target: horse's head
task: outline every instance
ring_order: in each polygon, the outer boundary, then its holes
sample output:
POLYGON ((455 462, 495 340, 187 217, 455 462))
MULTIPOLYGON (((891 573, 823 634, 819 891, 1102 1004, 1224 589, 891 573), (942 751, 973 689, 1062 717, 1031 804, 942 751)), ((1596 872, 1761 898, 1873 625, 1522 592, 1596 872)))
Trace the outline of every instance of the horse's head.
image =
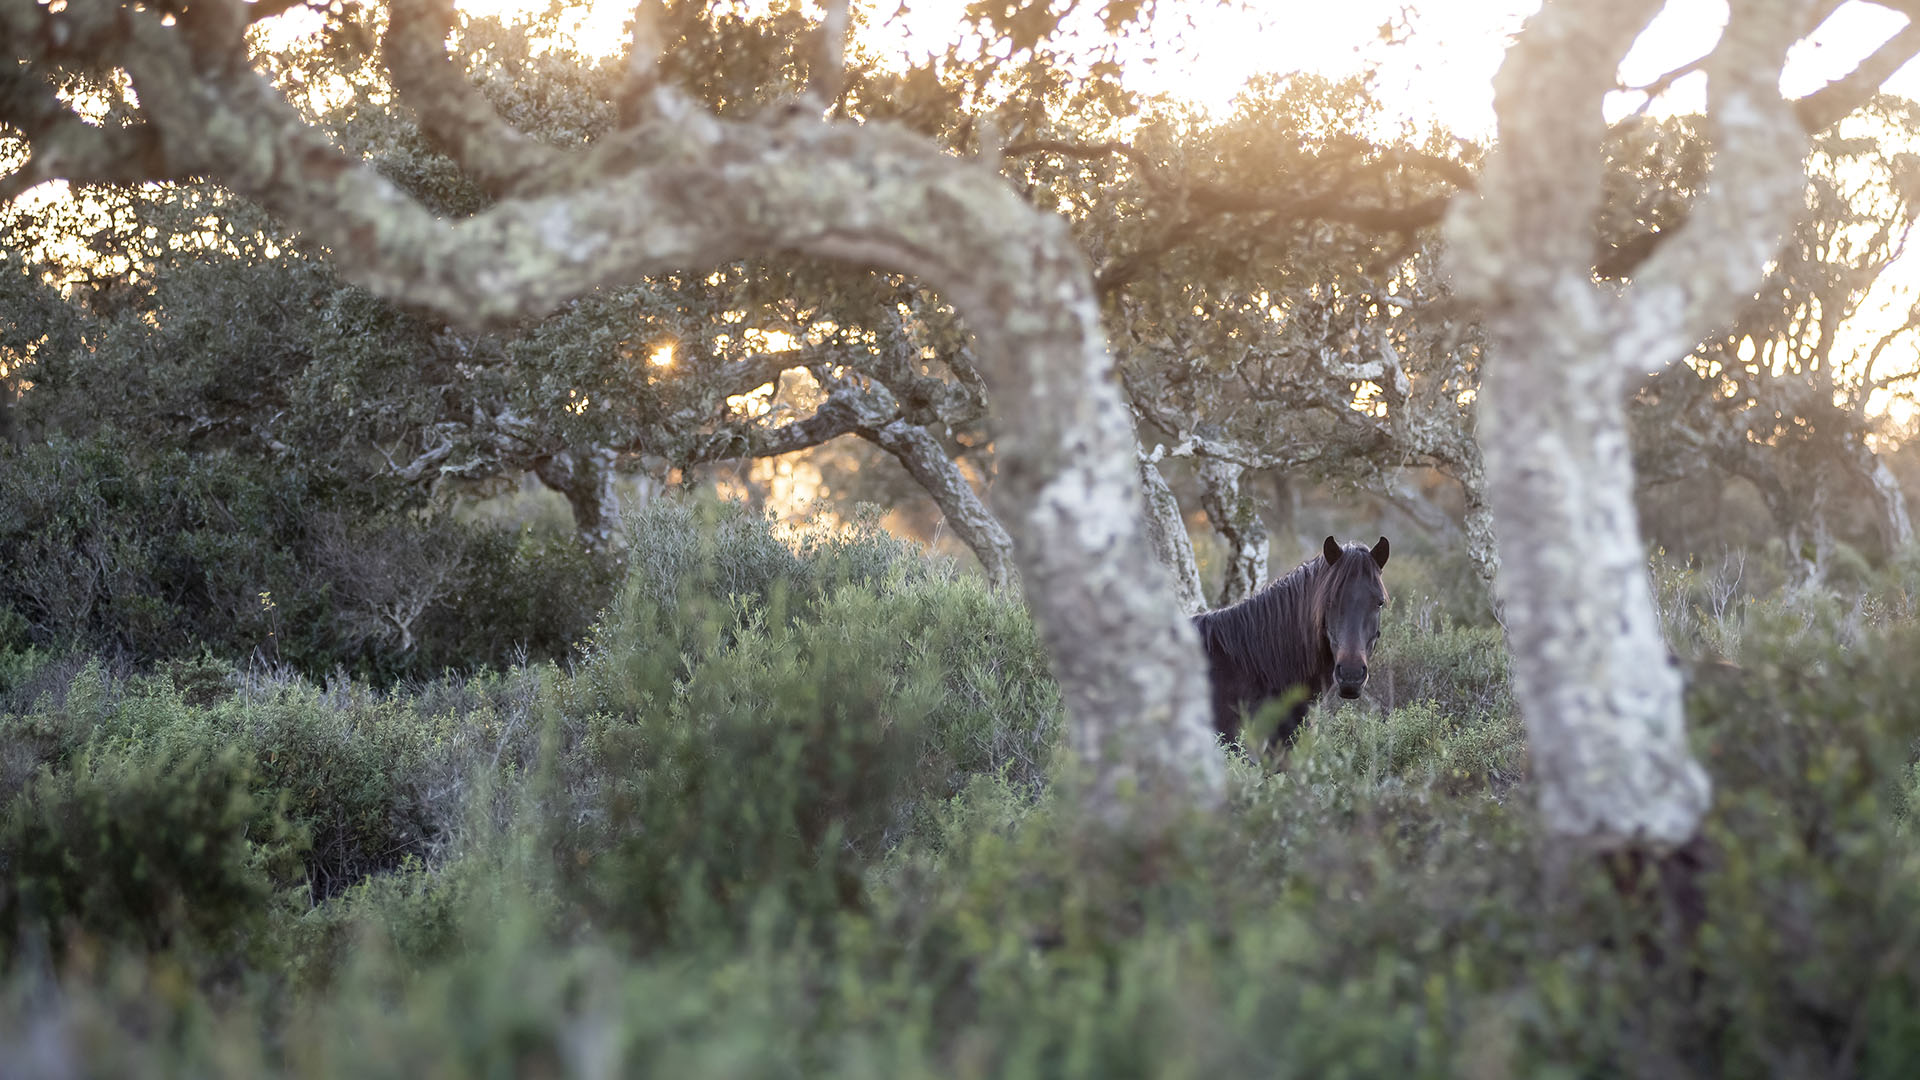
POLYGON ((1334 683, 1341 697, 1350 699, 1359 697, 1368 674, 1369 661, 1379 634, 1379 616, 1387 597, 1381 573, 1389 557, 1389 543, 1384 536, 1370 550, 1360 544, 1343 547, 1331 535, 1325 541, 1323 556, 1328 567, 1320 607, 1326 640, 1334 661, 1334 683))

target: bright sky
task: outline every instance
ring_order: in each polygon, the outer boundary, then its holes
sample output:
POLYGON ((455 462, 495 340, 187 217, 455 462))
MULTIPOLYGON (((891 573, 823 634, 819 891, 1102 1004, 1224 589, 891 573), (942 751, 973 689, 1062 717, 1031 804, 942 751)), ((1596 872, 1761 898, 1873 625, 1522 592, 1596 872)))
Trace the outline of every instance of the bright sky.
MULTIPOLYGON (((1462 135, 1481 135, 1492 131, 1491 80, 1502 60, 1508 38, 1539 5, 1538 0, 1345 0, 1311 3, 1270 0, 1163 0, 1155 51, 1127 58, 1127 74, 1142 91, 1171 93, 1221 112, 1251 76, 1307 70, 1338 77, 1377 62, 1382 97, 1411 117, 1439 122, 1462 135), (1397 44, 1383 42, 1381 28, 1395 23, 1397 44), (1410 9, 1404 28, 1397 25, 1404 9, 1410 9)), ((1797 97, 1846 72, 1904 24, 1904 17, 1865 0, 1850 0, 1794 53, 1782 87, 1797 97)), ((1630 83, 1644 83, 1706 52, 1726 20, 1726 0, 1672 0, 1626 60, 1622 73, 1630 83)), ((881 51, 912 55, 943 47, 961 21, 968 0, 910 0, 906 16, 886 17, 866 34, 868 43, 881 51)), ((577 39, 613 51, 621 47, 621 27, 633 7, 631 0, 592 0, 577 39)), ((463 10, 503 14, 545 7, 544 0, 463 0, 463 10)), ((1672 111, 1697 111, 1702 78, 1694 76, 1670 95, 1672 111)), ((1893 92, 1920 97, 1920 65, 1909 65, 1888 86, 1893 92)), ((795 0, 739 0, 746 7, 765 7, 795 0)), ((877 0, 878 11, 899 7, 898 0, 877 0)), ((1624 112, 1638 103, 1623 96, 1615 107, 1624 112)), ((818 8, 809 0, 797 0, 805 8, 818 8)))

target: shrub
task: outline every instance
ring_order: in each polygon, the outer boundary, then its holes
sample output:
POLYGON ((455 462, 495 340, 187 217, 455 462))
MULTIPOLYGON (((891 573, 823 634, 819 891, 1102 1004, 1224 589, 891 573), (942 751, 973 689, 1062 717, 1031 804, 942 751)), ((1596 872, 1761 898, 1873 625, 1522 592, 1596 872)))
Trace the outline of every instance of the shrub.
POLYGON ((1492 627, 1495 623, 1492 601, 1466 553, 1464 544, 1429 548, 1416 537, 1393 537, 1393 554, 1385 578, 1391 597, 1409 611, 1428 609, 1454 623, 1476 627, 1492 627))
MULTIPOLYGON (((581 665, 380 690, 338 679, 323 689, 203 663, 132 678, 99 664, 38 673, 35 709, 7 721, 37 770, 7 821, 95 820, 66 810, 190 781, 165 748, 222 745, 250 770, 185 801, 218 809, 214 789, 254 800, 216 821, 256 830, 265 798, 364 855, 406 837, 396 822, 438 822, 434 838, 304 910, 260 891, 280 847, 222 848, 214 872, 254 874, 252 900, 214 889, 212 905, 259 907, 243 979, 182 979, 162 951, 210 930, 120 934, 116 961, 67 967, 58 994, 26 963, 0 981, 0 1056, 52 1044, 77 1071, 125 1071, 129 1043, 170 1071, 346 1075, 395 1066, 422 1072, 1090 1076, 1903 1075, 1920 1045, 1920 856, 1911 822, 1920 726, 1920 637, 1889 584, 1877 614, 1850 598, 1788 596, 1742 607, 1735 655, 1693 682, 1689 717, 1717 793, 1703 843, 1672 859, 1597 859, 1540 829, 1494 631, 1396 610, 1379 662, 1403 665, 1374 690, 1391 707, 1324 712, 1276 772, 1231 758, 1228 805, 1165 837, 1126 845, 1090 826, 1045 771, 1058 705, 1030 625, 1014 604, 885 545, 787 546, 763 518, 739 515, 730 537, 693 530, 652 565, 675 585, 629 579, 581 665), (672 558, 739 551, 737 567, 672 558), (133 763, 113 783, 95 779, 106 760, 133 763)), ((85 882, 126 873, 98 854, 85 882)))
POLYGON ((478 738, 491 733, 513 688, 482 682, 470 698, 433 715, 417 707, 433 696, 403 697, 339 679, 324 690, 297 680, 247 677, 216 661, 198 660, 167 664, 150 676, 115 676, 95 661, 48 679, 34 709, 0 717, 0 798, 7 797, 37 768, 64 774, 76 760, 98 749, 135 756, 167 755, 180 745, 217 746, 241 756, 256 809, 254 835, 282 817, 305 842, 268 866, 276 889, 305 884, 314 900, 337 893, 367 875, 436 850, 461 814, 465 782, 456 776, 472 768, 478 738))
POLYGON ((285 841, 285 833, 269 815, 267 828, 261 830, 244 758, 232 750, 215 753, 207 745, 182 742, 148 753, 100 748, 81 755, 66 771, 41 773, 8 805, 0 833, 0 947, 11 951, 24 941, 45 941, 59 954, 75 933, 152 950, 189 945, 225 954, 239 950, 263 918, 272 892, 249 833, 268 846, 285 841))
POLYGON ((1368 696, 1389 710, 1421 702, 1432 702, 1445 714, 1463 717, 1481 717, 1510 713, 1513 709, 1506 648, 1502 632, 1498 626, 1474 626, 1457 623, 1431 605, 1395 598, 1381 622, 1381 639, 1376 646, 1366 689, 1368 696))
POLYGON ((589 827, 568 837, 562 868, 607 920, 646 940, 704 929, 707 914, 736 929, 769 889, 792 911, 811 916, 862 902, 861 870, 974 773, 1004 773, 1021 785, 1037 785, 1057 726, 1058 700, 1036 633, 1022 609, 973 582, 938 573, 898 542, 868 529, 786 546, 769 520, 735 509, 667 505, 648 509, 634 525, 635 554, 619 601, 595 633, 592 657, 581 673, 584 706, 600 714, 589 726, 580 770, 603 778, 589 827))
POLYGON ((317 678, 341 668, 381 683, 527 659, 565 659, 609 598, 618 567, 589 554, 573 541, 382 508, 382 492, 347 492, 295 469, 233 453, 198 454, 141 446, 105 430, 82 440, 59 436, 26 448, 0 445, 0 653, 21 644, 123 655, 140 664, 192 658, 206 651, 288 665, 317 678))
POLYGON ((1288 759, 1288 768, 1298 768, 1308 759, 1336 761, 1347 775, 1345 782, 1360 785, 1390 777, 1417 785, 1461 792, 1494 786, 1502 790, 1526 773, 1524 730, 1514 712, 1468 713, 1450 711, 1429 699, 1378 713, 1358 708, 1324 709, 1288 759))
POLYGON ((334 895, 369 874, 398 867, 406 857, 426 853, 444 831, 456 809, 432 806, 416 780, 440 741, 432 721, 413 712, 404 701, 342 684, 329 693, 296 683, 230 700, 213 710, 205 722, 212 728, 237 736, 254 763, 256 791, 282 808, 289 821, 304 831, 309 842, 301 861, 301 875, 313 899, 334 895))

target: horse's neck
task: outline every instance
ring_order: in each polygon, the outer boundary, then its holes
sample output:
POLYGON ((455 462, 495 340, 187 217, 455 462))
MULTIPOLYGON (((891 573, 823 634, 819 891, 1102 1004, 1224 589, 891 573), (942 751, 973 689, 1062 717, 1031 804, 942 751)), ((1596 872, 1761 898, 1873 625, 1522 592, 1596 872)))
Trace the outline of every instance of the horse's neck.
POLYGON ((1232 633, 1245 655, 1241 662, 1254 669, 1260 681, 1271 683, 1270 692, 1278 693, 1302 681, 1317 695, 1331 682, 1332 665, 1319 646, 1320 631, 1312 607, 1312 590, 1317 579, 1328 568, 1317 558, 1303 564, 1239 604, 1214 614, 1229 615, 1234 624, 1232 633), (1261 647, 1249 648, 1245 639, 1253 634, 1266 639, 1261 647))

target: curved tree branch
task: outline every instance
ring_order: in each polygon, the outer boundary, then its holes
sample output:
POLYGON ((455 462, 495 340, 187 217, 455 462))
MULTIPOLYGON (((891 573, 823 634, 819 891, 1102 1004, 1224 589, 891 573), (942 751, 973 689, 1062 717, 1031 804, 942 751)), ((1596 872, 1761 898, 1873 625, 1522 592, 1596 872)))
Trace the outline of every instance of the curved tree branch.
POLYGON ((1707 188, 1694 202, 1685 225, 1635 272, 1631 289, 1633 304, 1613 308, 1617 361, 1630 369, 1678 359, 1728 321, 1728 313, 1754 293, 1762 270, 1805 207, 1803 162, 1811 146, 1791 104, 1778 93, 1778 79, 1788 49, 1801 34, 1799 22, 1736 5, 1718 46, 1708 60, 1709 86, 1708 132, 1715 151, 1707 188))
MULTIPOLYGON (((1225 768, 1210 725, 1205 675, 1191 626, 1176 608, 1144 534, 1131 424, 1112 377, 1093 280, 1064 220, 1028 207, 1002 179, 897 126, 825 123, 792 109, 765 123, 720 119, 685 94, 657 87, 640 122, 585 151, 557 159, 509 130, 445 80, 444 58, 422 55, 422 83, 394 77, 457 157, 507 196, 473 218, 446 222, 306 124, 258 73, 198 56, 188 38, 151 8, 105 3, 112 16, 111 52, 87 62, 121 63, 131 75, 142 116, 159 135, 159 170, 208 176, 278 215, 324 249, 344 276, 390 300, 421 305, 467 325, 496 325, 536 317, 606 284, 784 252, 913 274, 953 303, 974 336, 974 357, 997 405, 995 506, 1014 539, 1022 585, 1053 658, 1093 809, 1112 822, 1153 829, 1220 800, 1225 768)), ((0 28, 29 65, 61 62, 37 47, 43 9, 31 0, 0 0, 0 28)), ((394 57, 445 28, 445 6, 401 4, 394 57)), ((837 422, 831 407, 814 426, 837 422)))
POLYGON ((533 178, 550 172, 567 154, 535 140, 508 124, 466 77, 445 48, 454 23, 453 5, 446 0, 393 0, 381 52, 397 93, 414 111, 423 133, 496 198, 519 192, 533 178))

